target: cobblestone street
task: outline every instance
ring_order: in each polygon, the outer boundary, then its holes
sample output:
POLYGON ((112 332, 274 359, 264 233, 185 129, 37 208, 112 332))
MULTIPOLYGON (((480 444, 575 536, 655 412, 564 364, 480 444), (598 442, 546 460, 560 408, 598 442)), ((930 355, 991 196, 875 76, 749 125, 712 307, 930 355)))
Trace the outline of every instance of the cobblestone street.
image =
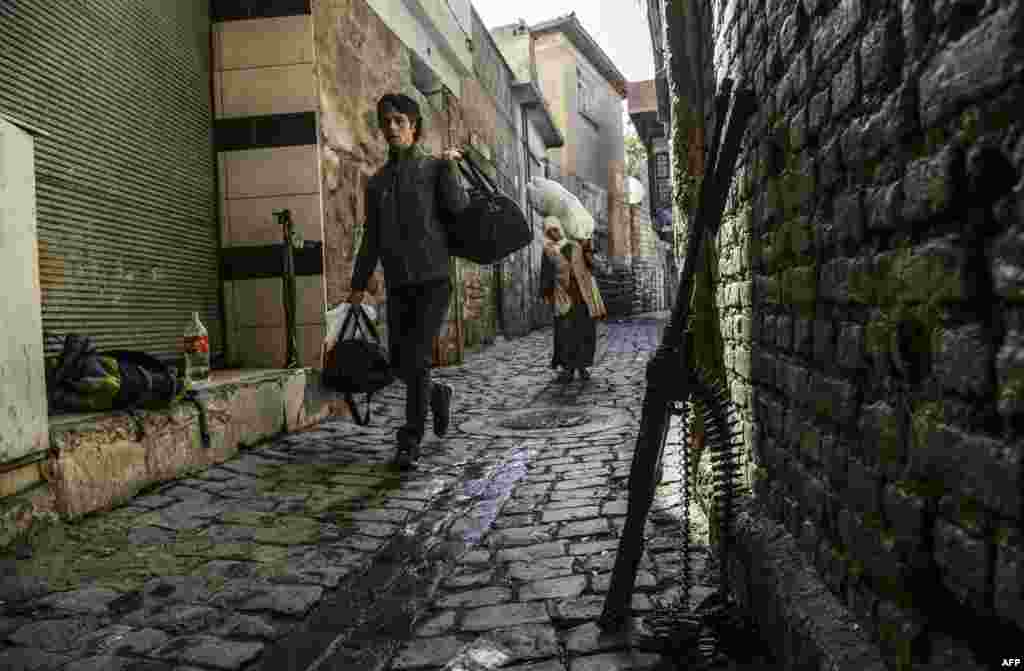
MULTIPOLYGON (((264 670, 507 669, 515 671, 608 671, 652 668, 658 655, 627 650, 621 640, 599 638, 597 625, 626 509, 626 483, 644 389, 644 365, 663 324, 661 315, 609 324, 608 351, 589 381, 559 384, 549 368, 551 332, 547 329, 470 354, 465 364, 436 372, 456 386, 453 425, 443 442, 428 433, 419 469, 401 474, 390 466, 403 389, 397 384, 375 398, 373 426, 363 428, 339 419, 250 449, 237 459, 138 496, 130 505, 65 526, 55 525, 3 561, 0 582, 0 668, 15 671, 258 669, 264 670)), ((681 565, 674 517, 680 503, 674 455, 666 455, 665 474, 648 530, 653 539, 638 576, 632 609, 639 615, 672 602, 681 565)), ((692 595, 695 601, 712 590, 698 585, 692 595)))

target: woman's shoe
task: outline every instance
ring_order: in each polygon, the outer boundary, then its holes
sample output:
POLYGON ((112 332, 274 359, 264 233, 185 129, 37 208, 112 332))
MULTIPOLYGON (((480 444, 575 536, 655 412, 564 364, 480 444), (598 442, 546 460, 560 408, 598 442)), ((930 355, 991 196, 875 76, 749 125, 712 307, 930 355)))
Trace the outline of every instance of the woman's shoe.
POLYGON ((590 372, 586 369, 580 369, 579 371, 580 379, 583 380, 588 380, 592 377, 591 376, 590 372))

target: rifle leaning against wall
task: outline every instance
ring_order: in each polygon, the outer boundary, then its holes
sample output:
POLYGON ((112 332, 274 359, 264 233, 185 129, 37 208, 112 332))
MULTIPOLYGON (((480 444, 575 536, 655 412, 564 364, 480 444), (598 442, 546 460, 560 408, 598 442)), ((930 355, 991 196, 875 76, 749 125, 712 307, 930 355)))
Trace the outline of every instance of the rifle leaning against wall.
MULTIPOLYGON (((715 127, 713 141, 708 145, 705 177, 701 185, 700 199, 689 237, 678 291, 671 315, 660 344, 646 367, 647 386, 642 409, 642 416, 630 472, 627 516, 620 540, 616 561, 600 624, 607 630, 622 630, 629 612, 638 564, 644 551, 644 528, 653 500, 661 468, 661 457, 668 434, 671 416, 686 413, 690 399, 699 400, 709 413, 710 424, 718 440, 727 440, 728 427, 720 411, 728 397, 725 389, 711 389, 700 374, 689 366, 689 334, 684 330, 688 321, 691 295, 706 233, 717 234, 744 131, 757 106, 753 91, 741 90, 731 97, 732 81, 726 78, 715 102, 715 127)), ((732 482, 724 484, 725 496, 719 498, 727 521, 731 506, 732 482)), ((691 492, 693 485, 688 460, 687 448, 684 443, 684 487, 691 492)), ((689 555, 684 551, 684 581, 688 600, 689 582, 689 555)), ((728 475, 730 450, 727 444, 721 452, 728 475)), ((724 552, 729 534, 726 527, 719 537, 724 552)), ((683 532, 688 539, 687 527, 683 532)))

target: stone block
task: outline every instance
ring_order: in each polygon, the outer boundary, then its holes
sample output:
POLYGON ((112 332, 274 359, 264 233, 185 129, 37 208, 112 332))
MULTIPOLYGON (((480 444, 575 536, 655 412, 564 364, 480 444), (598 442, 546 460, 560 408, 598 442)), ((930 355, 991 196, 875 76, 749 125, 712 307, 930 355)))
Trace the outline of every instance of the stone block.
POLYGON ((808 127, 811 134, 815 136, 819 134, 828 126, 831 114, 830 103, 830 88, 827 88, 822 91, 812 96, 808 110, 808 127))
POLYGON ((834 351, 835 330, 832 322, 829 320, 816 319, 814 322, 814 357, 816 362, 823 365, 829 365, 833 363, 834 351))
POLYGON ((1024 413, 1024 333, 1018 330, 1010 330, 1006 335, 996 357, 996 373, 999 387, 998 400, 999 413, 1005 418, 1010 418, 1024 413))
POLYGON ((894 532, 897 542, 907 549, 915 548, 921 545, 928 519, 926 502, 923 498, 905 491, 895 484, 891 483, 885 486, 883 492, 883 510, 885 519, 894 532))
POLYGON ((819 464, 822 458, 821 441, 821 436, 819 431, 809 425, 803 430, 799 436, 798 443, 799 453, 805 462, 815 464, 819 464))
POLYGON ((1005 441, 978 434, 967 434, 962 443, 962 453, 958 455, 956 464, 960 479, 961 493, 975 498, 987 508, 1009 519, 1019 518, 1021 508, 1020 471, 1021 456, 1017 447, 1005 441))
MULTIPOLYGON (((816 529, 825 521, 827 489, 823 481, 809 471, 806 478, 802 481, 801 496, 801 504, 807 518, 814 523, 816 529)), ((817 536, 814 541, 817 542, 817 536)))
POLYGON ((82 441, 72 449, 67 449, 67 442, 43 468, 56 498, 59 513, 74 518, 96 510, 106 509, 129 498, 150 481, 146 447, 140 442, 130 438, 133 427, 124 427, 124 435, 110 440, 99 440, 100 436, 106 437, 116 421, 103 422, 106 429, 103 434, 85 435, 74 442, 82 441))
POLYGON ((800 404, 806 404, 807 400, 806 393, 801 396, 792 398, 792 404, 786 412, 784 420, 784 430, 781 438, 784 443, 790 446, 795 450, 801 435, 805 427, 810 423, 811 419, 809 415, 800 404))
POLYGON ((794 105, 797 105, 805 100, 805 89, 808 78, 808 68, 805 53, 797 53, 790 63, 789 67, 780 81, 777 88, 777 102, 782 110, 794 105))
POLYGON ((781 387, 789 398, 794 400, 807 398, 807 391, 809 387, 809 378, 810 374, 809 370, 799 363, 793 362, 785 362, 783 365, 783 378, 781 387))
POLYGON ((825 473, 833 487, 838 489, 845 488, 847 484, 850 453, 849 445, 846 441, 842 440, 831 434, 825 434, 822 438, 821 444, 825 473))
POLYGON ((1016 2, 1002 7, 987 17, 976 27, 936 55, 922 74, 920 81, 920 116, 925 127, 930 128, 958 111, 959 105, 1005 87, 1019 79, 1024 70, 1024 59, 1021 54, 1020 40, 1024 31, 1021 27, 1020 8, 1016 2))
POLYGON ((775 371, 776 365, 775 358, 760 348, 752 349, 752 363, 751 378, 757 385, 775 386, 775 371))
POLYGON ((908 164, 903 181, 903 198, 902 217, 908 224, 920 224, 949 211, 961 193, 965 178, 963 152, 957 146, 948 146, 936 155, 916 160, 908 164))
POLYGON ((891 478, 899 477, 905 465, 907 456, 907 442, 904 429, 895 409, 885 401, 879 401, 863 408, 858 426, 863 441, 862 452, 869 463, 877 466, 891 478))
POLYGON ((1024 578, 1021 574, 1022 562, 1022 551, 1016 531, 1008 531, 995 547, 996 554, 994 592, 994 606, 997 614, 1002 618, 1015 623, 1019 627, 1024 628, 1024 599, 1021 592, 1021 582, 1024 578))
POLYGON ((282 393, 284 404, 285 422, 284 431, 293 431, 311 424, 305 402, 307 383, 306 370, 300 370, 282 380, 282 393))
POLYGON ((857 388, 847 381, 828 377, 819 373, 811 374, 809 389, 803 392, 803 396, 810 398, 815 412, 818 416, 835 422, 841 426, 845 426, 854 421, 858 410, 857 393, 857 388))
POLYGON ((784 20, 780 30, 779 40, 783 54, 789 55, 795 49, 806 34, 809 27, 809 18, 802 4, 798 2, 789 13, 784 20))
POLYGON ((801 526, 801 531, 798 542, 800 549, 804 556, 808 561, 812 561, 815 555, 820 538, 820 534, 815 524, 809 520, 805 520, 801 526))
POLYGON ((940 518, 936 522, 934 530, 934 559, 940 570, 943 585, 953 593, 961 603, 976 609, 982 609, 990 588, 990 545, 948 521, 940 518))
POLYGON ((868 131, 869 141, 882 150, 891 150, 909 141, 919 131, 918 108, 918 92, 916 87, 910 83, 905 83, 884 100, 881 110, 870 118, 868 131))
MULTIPOLYGON (((802 106, 789 118, 789 137, 791 150, 796 151, 801 151, 807 146, 809 139, 809 132, 807 112, 806 106, 802 106)), ((795 94, 798 101, 802 101, 804 97, 802 92, 795 94)), ((809 162, 805 162, 805 170, 810 170, 809 162)))
MULTIPOLYGON (((1015 303, 1024 302, 1024 225, 1017 225, 1010 228, 995 240, 991 247, 990 260, 995 292, 1003 298, 1015 303)), ((1024 195, 1018 201, 1018 208, 1019 212, 1018 221, 1024 224, 1024 195)))
POLYGON ((777 325, 777 315, 766 314, 763 319, 763 326, 761 331, 762 339, 762 343, 773 348, 777 347, 778 332, 777 325))
POLYGON ((900 0, 900 12, 901 26, 906 53, 904 58, 909 61, 917 60, 923 53, 927 45, 934 20, 930 3, 923 3, 916 0, 900 0))
POLYGON ((894 231, 900 227, 903 203, 903 186, 901 181, 889 185, 872 189, 865 198, 867 213, 867 226, 870 231, 894 231))
POLYGON ((898 299, 906 302, 965 301, 973 297, 975 291, 967 270, 966 247, 958 236, 953 235, 931 240, 913 250, 910 254, 894 258, 886 274, 886 278, 898 278, 898 299))
POLYGON ((833 138, 825 142, 818 156, 817 162, 819 185, 826 190, 833 188, 842 178, 844 174, 841 153, 841 143, 840 138, 833 138))
POLYGON ((848 57, 839 71, 832 80, 832 93, 831 97, 832 103, 831 112, 833 120, 841 118, 847 110, 859 102, 860 90, 858 52, 855 52, 848 57))
POLYGON ((813 319, 796 317, 794 320, 793 327, 793 350, 798 355, 810 358, 813 354, 813 319))
POLYGON ((854 458, 849 460, 846 492, 844 497, 859 513, 878 515, 881 511, 881 489, 882 475, 878 470, 858 459, 854 458))
POLYGON ((775 328, 776 339, 775 344, 778 349, 787 352, 792 349, 792 318, 787 315, 779 315, 776 320, 776 330, 775 328))
POLYGON ((861 62, 863 87, 867 90, 873 88, 876 84, 884 88, 899 74, 902 63, 900 32, 900 16, 894 13, 886 13, 870 28, 861 41, 861 62))
POLYGON ((833 55, 854 32, 862 20, 864 13, 863 0, 841 0, 834 7, 819 23, 813 34, 813 57, 816 64, 830 63, 833 55))
POLYGON ((861 370, 864 366, 864 328, 858 324, 850 323, 843 323, 840 329, 837 344, 837 361, 840 366, 852 371, 861 370))
POLYGON ((908 570, 906 565, 900 561, 900 556, 894 545, 891 531, 881 526, 877 517, 852 515, 850 529, 853 543, 847 546, 851 556, 862 564, 866 573, 879 582, 894 586, 902 584, 906 578, 908 570))
POLYGON ((921 616, 903 609, 890 601, 882 601, 878 604, 877 615, 879 636, 882 652, 891 666, 898 666, 912 658, 912 649, 918 647, 918 641, 924 634, 924 622, 921 616))
POLYGON ((911 432, 908 456, 908 474, 915 479, 937 481, 956 490, 961 482, 957 470, 964 460, 963 433, 920 411, 913 416, 911 423, 911 432))
POLYGON ((982 324, 970 324, 959 328, 939 330, 937 337, 937 350, 934 355, 934 369, 940 383, 945 390, 963 393, 967 392, 975 396, 987 396, 993 389, 991 366, 987 363, 993 359, 993 349, 991 340, 982 324))
POLYGON ((834 218, 836 225, 836 241, 839 249, 853 251, 857 249, 863 240, 864 236, 864 215, 863 194, 859 189, 838 195, 834 202, 834 218))

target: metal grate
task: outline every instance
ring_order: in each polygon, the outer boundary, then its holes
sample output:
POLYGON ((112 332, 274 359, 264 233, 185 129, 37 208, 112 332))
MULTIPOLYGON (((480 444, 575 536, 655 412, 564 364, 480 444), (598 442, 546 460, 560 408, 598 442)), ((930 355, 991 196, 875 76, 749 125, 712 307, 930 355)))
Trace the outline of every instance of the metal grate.
MULTIPOLYGON (((140 0, 2 0, 0 8, 0 110, 50 133, 36 140, 37 213, 44 331, 56 335, 74 332, 92 336, 99 347, 140 349, 164 358, 177 357, 184 322, 197 310, 210 330, 212 348, 221 349, 215 174, 210 96, 209 2, 163 2, 140 0)), ((54 353, 58 340, 47 342, 47 353, 54 353)))

